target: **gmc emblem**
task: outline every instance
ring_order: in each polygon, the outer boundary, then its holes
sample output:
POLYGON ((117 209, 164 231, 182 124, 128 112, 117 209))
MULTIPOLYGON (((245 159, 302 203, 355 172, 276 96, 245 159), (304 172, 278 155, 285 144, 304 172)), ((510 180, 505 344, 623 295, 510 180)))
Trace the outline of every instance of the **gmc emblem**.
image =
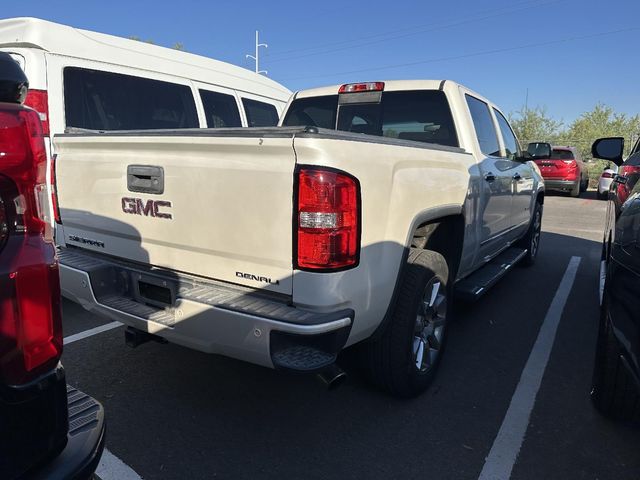
POLYGON ((140 215, 172 220, 172 214, 160 211, 161 208, 172 208, 172 203, 168 201, 147 200, 145 203, 142 199, 138 198, 123 197, 121 201, 122 210, 124 213, 140 215))

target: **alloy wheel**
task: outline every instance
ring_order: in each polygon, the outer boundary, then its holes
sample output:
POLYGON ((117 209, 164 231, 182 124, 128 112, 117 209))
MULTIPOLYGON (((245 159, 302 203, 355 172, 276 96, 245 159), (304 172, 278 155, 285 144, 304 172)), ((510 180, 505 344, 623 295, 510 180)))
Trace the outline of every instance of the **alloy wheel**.
POLYGON ((441 352, 447 313, 447 295, 446 288, 438 278, 436 276, 426 284, 418 309, 412 345, 414 365, 421 372, 427 372, 434 366, 441 352))

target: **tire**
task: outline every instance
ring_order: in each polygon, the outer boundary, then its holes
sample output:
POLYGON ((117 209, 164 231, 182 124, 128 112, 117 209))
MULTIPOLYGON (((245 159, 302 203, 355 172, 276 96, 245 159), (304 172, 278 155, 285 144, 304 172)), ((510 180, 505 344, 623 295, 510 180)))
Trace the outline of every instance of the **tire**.
POLYGON ((389 322, 379 338, 364 345, 365 370, 371 382, 395 396, 407 398, 416 396, 426 390, 434 377, 444 350, 451 297, 448 266, 443 256, 433 251, 411 248, 405 267, 397 300, 389 322))
POLYGON ((610 323, 607 318, 608 302, 605 296, 601 310, 601 315, 596 349, 591 398, 596 409, 605 416, 615 420, 632 421, 640 421, 640 395, 631 374, 623 364, 621 357, 621 350, 618 342, 615 338, 610 323))
POLYGON ((524 237, 518 241, 517 246, 527 250, 525 257, 521 260, 520 264, 524 266, 530 266, 535 263, 539 249, 541 236, 541 230, 543 207, 538 201, 536 201, 530 225, 524 237))
POLYGON ((597 198, 600 200, 607 200, 608 198, 608 192, 601 193, 598 189, 597 194, 597 198))
POLYGON ((571 197, 572 197, 576 198, 580 196, 581 190, 581 181, 578 181, 576 184, 569 193, 571 197))
POLYGON ((580 187, 580 192, 586 192, 588 188, 589 181, 588 177, 587 179, 581 182, 580 187))

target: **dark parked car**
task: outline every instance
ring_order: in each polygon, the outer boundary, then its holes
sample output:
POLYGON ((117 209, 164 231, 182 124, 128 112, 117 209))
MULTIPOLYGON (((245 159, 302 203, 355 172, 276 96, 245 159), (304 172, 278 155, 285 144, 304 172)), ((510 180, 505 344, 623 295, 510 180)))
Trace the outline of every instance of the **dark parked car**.
MULTIPOLYGON (((595 405, 604 415, 619 419, 640 421, 640 234, 640 182, 636 182, 617 215, 614 202, 609 202, 603 249, 603 262, 601 314, 593 379, 592 397, 595 405)), ((606 138, 595 141, 592 149, 594 157, 610 160, 618 165, 622 164, 623 138, 606 138)))
POLYGON ((40 479, 87 479, 93 475, 104 446, 104 416, 102 406, 92 398, 66 385, 64 370, 60 362, 63 345, 58 263, 52 237, 52 229, 48 219, 46 173, 47 158, 40 119, 37 112, 21 105, 27 90, 26 77, 16 62, 8 55, 0 52, 0 478, 7 480, 19 478, 40 479))

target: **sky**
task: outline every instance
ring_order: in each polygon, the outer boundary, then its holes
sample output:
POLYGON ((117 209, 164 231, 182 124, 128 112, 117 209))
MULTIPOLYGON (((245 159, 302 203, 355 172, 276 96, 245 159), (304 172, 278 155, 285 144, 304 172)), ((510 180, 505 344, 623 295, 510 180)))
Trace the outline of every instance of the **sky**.
POLYGON ((187 51, 253 69, 253 60, 244 57, 254 53, 255 30, 260 30, 260 41, 268 44, 268 48, 260 48, 261 68, 268 71, 268 76, 292 90, 351 82, 402 79, 453 79, 492 100, 506 112, 517 112, 525 105, 545 107, 551 116, 567 124, 600 102, 613 107, 616 112, 634 115, 640 112, 640 89, 637 82, 640 67, 633 53, 640 37, 640 3, 636 0, 435 0, 374 2, 325 0, 321 2, 217 0, 211 1, 122 0, 94 1, 59 0, 10 2, 4 0, 1 12, 2 18, 29 16, 123 37, 136 36, 166 46, 181 42, 187 51))

